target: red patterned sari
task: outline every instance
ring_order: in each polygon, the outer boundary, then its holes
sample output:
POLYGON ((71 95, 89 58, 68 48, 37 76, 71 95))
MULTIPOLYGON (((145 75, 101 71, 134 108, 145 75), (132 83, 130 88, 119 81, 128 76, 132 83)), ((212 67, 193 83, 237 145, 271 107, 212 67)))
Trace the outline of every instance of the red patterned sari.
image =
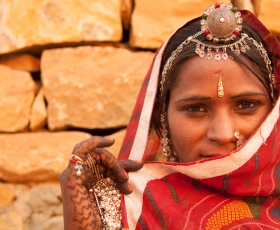
MULTIPOLYGON (((134 229, 245 229, 280 229, 280 134, 279 106, 280 99, 277 100, 273 109, 260 126, 241 148, 228 154, 221 156, 189 163, 149 162, 160 149, 159 140, 155 135, 149 134, 150 121, 158 83, 159 71, 161 60, 167 41, 157 53, 150 69, 145 79, 136 103, 119 158, 148 161, 140 171, 129 174, 130 178, 129 182, 132 186, 133 194, 123 197, 123 220, 125 228, 134 229)), ((279 84, 280 80, 280 47, 277 40, 258 20, 254 15, 247 11, 242 11, 243 22, 257 31, 266 44, 268 51, 273 53, 273 64, 275 68, 274 74, 278 90, 280 90, 279 84)))

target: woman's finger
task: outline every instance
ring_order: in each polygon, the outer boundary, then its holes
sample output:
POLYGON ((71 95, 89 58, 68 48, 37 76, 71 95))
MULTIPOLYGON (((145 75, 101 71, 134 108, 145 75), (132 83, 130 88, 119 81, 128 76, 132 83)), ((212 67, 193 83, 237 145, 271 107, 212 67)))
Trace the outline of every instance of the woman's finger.
POLYGON ((85 159, 87 153, 90 152, 94 151, 97 148, 109 147, 109 146, 113 145, 114 141, 115 140, 110 138, 98 136, 94 136, 94 137, 88 139, 75 145, 75 146, 72 153, 73 154, 83 159, 85 159))
POLYGON ((125 194, 123 195, 127 195, 133 192, 132 191, 132 190, 129 184, 127 183, 129 182, 117 182, 119 181, 115 182, 116 183, 116 187, 119 189, 120 193, 125 194))
POLYGON ((127 171, 130 172, 134 172, 140 170, 143 166, 143 162, 139 161, 136 161, 128 159, 126 160, 121 160, 119 161, 121 166, 127 171))
POLYGON ((132 171, 130 172, 136 171, 142 168, 143 166, 143 162, 130 160, 126 160, 118 161, 116 157, 111 153, 105 149, 103 148, 97 148, 93 151, 89 153, 92 159, 94 159, 97 165, 98 169, 101 174, 104 174, 105 177, 109 177, 110 179, 114 180, 118 188, 122 194, 129 194, 132 192, 131 188, 127 182, 128 180, 128 175, 127 171, 132 171))
POLYGON ((110 178, 115 181, 124 182, 128 180, 128 176, 126 171, 123 168, 115 156, 111 153, 105 149, 101 148, 97 148, 97 149, 90 153, 92 158, 96 160, 96 163, 100 165, 99 169, 101 173, 104 166, 106 176, 110 178))
MULTIPOLYGON (((122 168, 123 168, 127 171, 131 171, 132 172, 137 171, 143 167, 143 162, 137 161, 135 161, 127 159, 128 160, 123 160, 119 161, 120 164, 122 168)), ((128 182, 127 181, 123 182, 116 181, 116 185, 118 189, 119 189, 121 193, 127 195, 131 193, 132 193, 132 189, 128 182)), ((128 177, 127 178, 128 180, 128 177)))
POLYGON ((119 161, 120 166, 125 170, 125 175, 126 173, 127 178, 124 182, 116 181, 116 185, 118 189, 119 189, 121 193, 127 195, 131 193, 132 193, 132 189, 128 182, 128 175, 126 172, 126 171, 130 171, 132 172, 137 171, 143 167, 143 162, 130 160, 129 159, 127 160, 123 160, 119 161))

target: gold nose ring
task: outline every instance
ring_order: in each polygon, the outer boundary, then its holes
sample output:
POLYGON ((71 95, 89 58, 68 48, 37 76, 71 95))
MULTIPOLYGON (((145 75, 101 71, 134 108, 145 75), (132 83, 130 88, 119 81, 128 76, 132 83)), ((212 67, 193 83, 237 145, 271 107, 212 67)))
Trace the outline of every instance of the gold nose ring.
POLYGON ((239 146, 240 148, 242 144, 243 144, 241 140, 240 139, 240 133, 236 131, 234 134, 235 137, 237 141, 236 144, 238 150, 239 146))

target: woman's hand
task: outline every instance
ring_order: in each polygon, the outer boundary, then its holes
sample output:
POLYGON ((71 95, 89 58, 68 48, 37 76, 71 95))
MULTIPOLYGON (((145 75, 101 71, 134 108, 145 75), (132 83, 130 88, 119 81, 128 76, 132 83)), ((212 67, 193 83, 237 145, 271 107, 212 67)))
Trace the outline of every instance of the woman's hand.
MULTIPOLYGON (((96 182, 96 178, 88 166, 84 165, 81 176, 77 176, 77 171, 74 169, 75 163, 69 163, 67 168, 62 173, 60 179, 62 194, 64 213, 64 228, 68 230, 73 229, 102 229, 102 222, 98 210, 95 205, 95 201, 90 196, 88 191, 96 182)), ((104 149, 104 147, 108 147, 115 143, 113 139, 96 136, 79 143, 75 146, 72 154, 78 157, 85 161, 89 153, 94 160, 101 174, 103 174, 104 178, 108 177, 115 181, 121 193, 128 194, 132 192, 130 187, 127 182, 128 180, 128 175, 126 171, 136 171, 143 167, 143 162, 137 162, 129 160, 118 161, 111 153, 104 149)))

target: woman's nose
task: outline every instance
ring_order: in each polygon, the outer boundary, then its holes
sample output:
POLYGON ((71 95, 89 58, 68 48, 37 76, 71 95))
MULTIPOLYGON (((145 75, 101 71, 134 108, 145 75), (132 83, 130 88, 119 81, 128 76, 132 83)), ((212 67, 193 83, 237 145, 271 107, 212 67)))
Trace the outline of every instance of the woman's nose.
POLYGON ((214 141, 220 144, 221 145, 236 141, 235 137, 234 136, 234 132, 238 131, 235 126, 233 117, 228 113, 219 113, 214 116, 213 119, 210 120, 207 132, 207 138, 212 141, 214 141))

